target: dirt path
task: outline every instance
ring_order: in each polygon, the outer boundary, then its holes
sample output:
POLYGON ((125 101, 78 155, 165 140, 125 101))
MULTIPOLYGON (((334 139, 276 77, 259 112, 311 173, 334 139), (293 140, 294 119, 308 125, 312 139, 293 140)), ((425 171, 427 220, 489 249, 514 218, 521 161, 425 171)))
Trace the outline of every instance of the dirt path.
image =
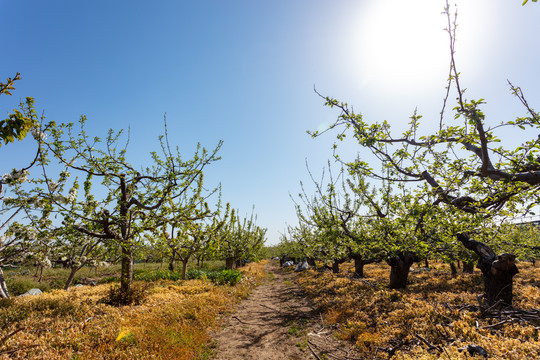
POLYGON ((276 263, 268 263, 265 268, 270 274, 269 279, 255 290, 249 298, 243 301, 229 317, 225 328, 214 336, 216 343, 214 359, 220 360, 235 359, 279 360, 306 359, 318 359, 324 353, 331 355, 338 359, 352 356, 350 352, 336 342, 331 335, 332 331, 324 328, 320 314, 314 308, 309 299, 303 296, 301 289, 294 283, 293 274, 280 269, 276 263))

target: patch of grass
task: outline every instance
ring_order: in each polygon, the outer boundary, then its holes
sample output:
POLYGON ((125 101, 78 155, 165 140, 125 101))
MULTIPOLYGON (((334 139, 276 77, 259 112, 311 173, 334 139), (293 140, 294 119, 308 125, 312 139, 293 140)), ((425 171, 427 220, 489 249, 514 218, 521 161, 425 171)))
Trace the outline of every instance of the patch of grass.
POLYGON ((242 275, 241 271, 237 270, 227 270, 229 269, 215 270, 192 269, 187 272, 186 277, 189 279, 207 279, 215 284, 220 285, 229 285, 233 286, 237 284, 241 279, 242 275))
POLYGON ((181 272, 177 272, 163 269, 161 270, 150 270, 152 271, 140 270, 134 271, 134 280, 150 281, 165 280, 177 281, 181 279, 181 272))
POLYGON ((6 284, 10 295, 13 296, 17 296, 25 293, 29 290, 33 288, 39 288, 42 292, 51 291, 51 286, 44 281, 40 282, 30 277, 24 276, 26 277, 19 277, 11 278, 9 276, 6 280, 6 284))

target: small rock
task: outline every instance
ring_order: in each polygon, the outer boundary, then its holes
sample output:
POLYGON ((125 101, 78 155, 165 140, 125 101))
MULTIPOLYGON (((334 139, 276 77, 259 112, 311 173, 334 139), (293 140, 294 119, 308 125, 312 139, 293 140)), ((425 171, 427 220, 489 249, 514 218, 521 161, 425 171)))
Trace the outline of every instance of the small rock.
POLYGON ((297 272, 304 271, 309 269, 309 264, 308 266, 307 260, 303 260, 305 261, 300 262, 296 265, 295 272, 297 272))
POLYGON ((42 292, 41 290, 37 288, 34 288, 27 291, 27 292, 19 296, 34 295, 38 295, 42 294, 42 292))

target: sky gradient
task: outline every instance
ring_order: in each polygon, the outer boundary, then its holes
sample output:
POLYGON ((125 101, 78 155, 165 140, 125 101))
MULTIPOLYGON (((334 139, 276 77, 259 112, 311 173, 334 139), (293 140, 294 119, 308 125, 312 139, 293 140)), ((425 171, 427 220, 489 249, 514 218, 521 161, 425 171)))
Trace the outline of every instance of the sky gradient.
MULTIPOLYGON (((38 112, 57 122, 76 122, 82 113, 88 117, 88 130, 92 135, 105 136, 108 129, 130 128, 131 140, 127 160, 143 166, 149 159, 148 152, 159 149, 158 136, 163 132, 163 119, 166 112, 171 143, 179 146, 189 159, 198 142, 210 149, 223 139, 222 160, 208 169, 205 180, 209 187, 222 183, 223 200, 247 215, 255 205, 259 225, 268 228, 269 244, 277 243, 287 224, 296 224, 294 206, 288 195, 300 192, 300 180, 309 185, 306 160, 316 177, 332 155, 333 133, 313 140, 305 131, 325 128, 339 113, 326 107, 314 91, 348 102, 368 120, 386 120, 400 128, 417 107, 427 123, 437 124, 448 71, 448 36, 445 31, 444 1, 339 0, 330 2, 317 0, 241 1, 172 1, 106 0, 83 1, 1 0, 0 7, 4 28, 1 34, 0 76, 4 79, 20 72, 22 77, 11 98, 1 96, 0 109, 4 115, 28 95, 35 98, 38 112)), ((526 114, 517 99, 510 94, 506 79, 522 87, 533 109, 540 102, 539 65, 540 4, 532 3, 522 7, 521 0, 460 0, 458 6, 457 64, 469 99, 486 98, 486 118, 494 123, 526 114)), ((5 173, 28 162, 34 150, 30 141, 0 147, 0 172, 5 173)), ((340 151, 354 157, 360 149, 349 142, 340 151)))

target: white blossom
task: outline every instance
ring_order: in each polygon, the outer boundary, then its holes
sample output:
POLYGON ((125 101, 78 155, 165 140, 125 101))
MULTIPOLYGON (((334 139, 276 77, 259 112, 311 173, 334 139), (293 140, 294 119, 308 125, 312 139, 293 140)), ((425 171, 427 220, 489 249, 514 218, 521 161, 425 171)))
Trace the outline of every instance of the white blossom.
POLYGON ((26 231, 26 236, 27 236, 29 240, 35 240, 37 239, 37 235, 35 230, 31 228, 27 228, 26 231))
POLYGON ((46 268, 48 268, 52 267, 52 263, 51 260, 47 257, 46 257, 41 261, 41 265, 46 268))
POLYGON ((76 188, 71 188, 69 192, 69 196, 68 198, 69 202, 74 202, 77 198, 77 194, 78 192, 76 188))
POLYGON ((7 184, 11 184, 15 182, 26 182, 27 180, 28 171, 26 170, 17 171, 15 168, 11 173, 6 174, 2 175, 2 180, 7 184))
POLYGON ((45 140, 47 137, 47 135, 38 128, 32 128, 31 132, 35 140, 45 140))
POLYGON ((57 189, 58 188, 58 184, 52 181, 48 181, 48 188, 51 193, 54 193, 57 189))

